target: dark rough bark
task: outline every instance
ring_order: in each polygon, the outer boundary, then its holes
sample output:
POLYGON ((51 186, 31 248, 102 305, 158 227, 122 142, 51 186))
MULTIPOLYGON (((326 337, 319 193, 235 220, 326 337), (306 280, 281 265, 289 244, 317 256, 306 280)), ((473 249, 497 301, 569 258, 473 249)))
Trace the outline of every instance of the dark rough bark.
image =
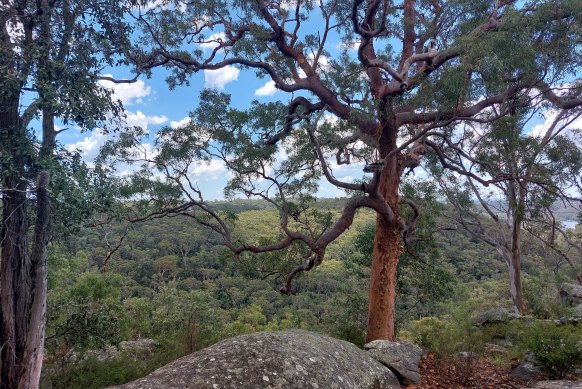
POLYGON ((7 388, 14 388, 19 375, 20 365, 20 359, 25 341, 20 330, 20 323, 26 329, 27 322, 21 320, 25 315, 29 300, 27 290, 28 281, 27 272, 27 266, 29 262, 27 251, 27 237, 28 221, 26 211, 26 182, 14 169, 24 163, 24 157, 22 152, 17 152, 22 145, 18 145, 22 135, 18 111, 19 98, 10 95, 6 100, 0 102, 0 143, 4 154, 12 156, 11 160, 5 157, 2 161, 2 229, 1 234, 2 250, 0 266, 0 308, 1 312, 0 333, 0 340, 2 345, 1 360, 2 365, 0 387, 7 388))
MULTIPOLYGON (((50 199, 48 193, 49 174, 45 170, 39 174, 36 190, 36 218, 32 246, 28 241, 30 222, 29 210, 33 200, 26 196, 29 189, 27 177, 35 174, 29 160, 28 140, 18 114, 18 98, 6 102, 2 102, 0 115, 1 145, 3 152, 12 158, 4 158, 2 165, 3 175, 1 184, 2 194, 2 217, 0 279, 0 339, 2 346, 0 388, 21 389, 38 387, 42 364, 44 333, 46 319, 47 269, 46 265, 50 214, 50 199)), ((50 127, 42 130, 49 131, 50 127)))

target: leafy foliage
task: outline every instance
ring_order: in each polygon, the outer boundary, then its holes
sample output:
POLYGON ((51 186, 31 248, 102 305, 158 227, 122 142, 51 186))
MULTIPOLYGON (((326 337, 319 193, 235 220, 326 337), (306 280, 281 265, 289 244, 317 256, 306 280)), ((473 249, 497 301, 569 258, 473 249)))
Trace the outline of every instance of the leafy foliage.
POLYGON ((567 326, 543 325, 532 329, 529 334, 527 344, 534 355, 538 364, 551 378, 558 379, 564 378, 566 374, 572 371, 582 364, 582 348, 580 344, 580 332, 573 328, 567 326))

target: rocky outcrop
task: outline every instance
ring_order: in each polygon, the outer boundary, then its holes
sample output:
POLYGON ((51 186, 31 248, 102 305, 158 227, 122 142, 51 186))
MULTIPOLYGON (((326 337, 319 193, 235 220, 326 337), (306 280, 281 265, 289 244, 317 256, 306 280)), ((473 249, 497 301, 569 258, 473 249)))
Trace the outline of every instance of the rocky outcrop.
POLYGON ((350 343, 314 333, 301 330, 289 330, 280 332, 262 332, 228 339, 200 351, 181 358, 155 371, 147 376, 127 384, 115 387, 119 389, 168 389, 172 388, 189 389, 300 389, 304 388, 317 389, 399 389, 400 385, 394 374, 364 351, 350 343))
POLYGON ((418 346, 410 343, 398 342, 394 342, 383 340, 376 340, 369 343, 364 346, 370 355, 375 359, 392 370, 402 384, 407 385, 416 384, 420 384, 421 378, 419 368, 420 360, 423 354, 423 350, 418 346))
POLYGON ((501 323, 508 322, 514 320, 520 319, 522 316, 505 308, 496 308, 487 311, 480 315, 476 317, 474 321, 476 325, 485 325, 497 323, 501 323))
POLYGON ((562 304, 566 306, 574 306, 582 304, 582 285, 570 284, 562 284, 559 291, 562 304))

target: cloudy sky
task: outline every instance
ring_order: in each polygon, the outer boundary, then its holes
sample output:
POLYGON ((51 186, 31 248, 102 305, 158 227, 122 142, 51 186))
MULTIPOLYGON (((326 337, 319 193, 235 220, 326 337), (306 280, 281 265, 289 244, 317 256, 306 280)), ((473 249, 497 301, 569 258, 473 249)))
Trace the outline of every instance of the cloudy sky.
MULTIPOLYGON (((214 88, 231 94, 232 104, 239 108, 247 108, 254 99, 264 102, 279 100, 288 101, 291 96, 276 89, 273 82, 268 79, 258 79, 252 71, 242 71, 232 65, 222 69, 210 71, 206 70, 192 76, 189 86, 182 86, 170 91, 165 81, 168 73, 165 69, 155 69, 151 78, 141 78, 133 83, 116 84, 103 80, 103 85, 113 89, 115 98, 121 100, 125 107, 128 126, 139 126, 148 131, 150 140, 155 139, 155 134, 164 126, 175 127, 186 124, 189 120, 188 114, 196 108, 200 91, 204 88, 214 88)), ((98 130, 91 132, 82 132, 72 127, 59 135, 59 141, 71 150, 79 150, 85 161, 92 162, 107 139, 107 135, 98 130)), ((196 181, 209 199, 219 199, 223 197, 222 190, 226 183, 228 176, 224 165, 215 161, 207 165, 199 165, 194 174, 196 181)), ((348 166, 342 165, 335 168, 334 172, 337 177, 349 180, 362 175, 362 165, 348 166)), ((322 185, 319 195, 323 197, 333 197, 344 196, 345 192, 329 185, 322 185)), ((105 76, 117 78, 130 78, 131 76, 127 69, 109 69, 105 76)), ((330 42, 330 47, 338 53, 342 50, 341 41, 330 42)), ((213 45, 207 44, 202 46, 204 50, 211 50, 213 45)), ((120 169, 120 174, 127 173, 120 169)), ((150 148, 150 144, 144 146, 150 148)))

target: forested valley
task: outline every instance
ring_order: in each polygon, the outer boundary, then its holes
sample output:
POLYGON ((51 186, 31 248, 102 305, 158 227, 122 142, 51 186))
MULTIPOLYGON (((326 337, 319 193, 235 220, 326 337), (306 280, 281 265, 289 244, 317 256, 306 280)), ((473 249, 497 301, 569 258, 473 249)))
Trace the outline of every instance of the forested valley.
MULTIPOLYGON (((52 249, 49 261, 49 297, 45 383, 60 388, 97 388, 125 382, 142 376, 160 365, 226 338, 257 331, 301 328, 319 332, 363 346, 365 340, 370 253, 372 249, 374 220, 372 212, 361 211, 348 232, 330 246, 325 263, 297 279, 295 296, 280 294, 281 280, 293 264, 292 250, 264 255, 241 255, 236 257, 217 242, 218 236, 183 216, 132 224, 110 223, 83 229, 52 249), (113 358, 105 351, 123 340, 154 339, 154 349, 137 349, 113 358)), ((397 334, 399 339, 419 342, 449 357, 457 352, 481 349, 488 337, 475 331, 473 320, 488 309, 511 306, 506 263, 489 245, 456 227, 450 206, 432 199, 430 213, 420 223, 421 233, 428 237, 422 248, 403 256, 398 269, 397 334)), ((575 283, 580 268, 572 268, 557 251, 534 239, 527 239, 523 246, 524 289, 530 315, 539 319, 557 319, 574 315, 574 309, 560 300, 559 290, 562 283, 575 283)), ((236 236, 251 241, 270 240, 277 223, 277 212, 265 202, 257 200, 217 201, 216 208, 236 214, 236 236)), ((499 361, 500 365, 520 356, 531 329, 518 327, 501 329, 520 339, 499 361)), ((319 199, 313 204, 323 218, 327 213, 337 216, 347 199, 319 199)), ((562 221, 577 217, 576 209, 561 208, 557 213, 562 221)), ((567 232, 573 241, 582 238, 582 230, 578 227, 567 232)), ((567 253, 566 241, 557 243, 567 253)), ((580 336, 580 330, 573 326, 574 336, 580 336)))

